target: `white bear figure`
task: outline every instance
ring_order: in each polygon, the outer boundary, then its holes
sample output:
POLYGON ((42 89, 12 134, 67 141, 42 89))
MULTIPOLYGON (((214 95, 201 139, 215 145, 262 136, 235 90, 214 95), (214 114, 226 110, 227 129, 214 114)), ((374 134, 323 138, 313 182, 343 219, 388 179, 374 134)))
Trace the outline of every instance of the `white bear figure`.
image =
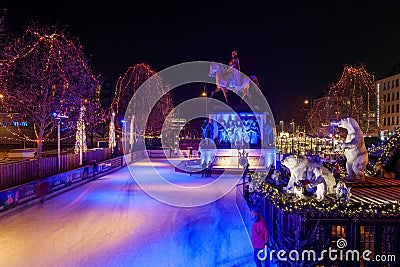
POLYGON ((324 200, 325 196, 326 192, 327 194, 326 184, 324 179, 322 175, 322 172, 320 167, 315 167, 317 168, 314 168, 313 172, 316 178, 315 181, 314 181, 310 183, 310 187, 317 187, 316 193, 317 197, 317 200, 320 201, 324 200))
POLYGON ((346 138, 345 143, 338 144, 336 148, 338 150, 343 150, 346 158, 346 167, 348 174, 347 180, 351 180, 358 179, 364 180, 364 171, 367 165, 368 161, 368 153, 364 141, 364 137, 362 132, 356 120, 350 117, 348 117, 341 120, 336 125, 347 130, 347 134, 346 138))
POLYGON ((279 186, 280 182, 280 178, 281 174, 280 174, 279 170, 276 169, 271 176, 272 180, 275 181, 275 185, 278 186, 279 186))
POLYGON ((286 166, 290 171, 290 178, 288 184, 282 189, 288 193, 293 193, 294 187, 294 183, 300 180, 306 180, 313 181, 315 178, 313 171, 316 167, 319 167, 322 173, 322 177, 324 180, 326 185, 326 189, 328 194, 333 194, 336 183, 335 179, 330 171, 320 163, 308 160, 306 157, 302 156, 293 155, 289 155, 282 161, 282 165, 286 166))
POLYGON ((339 181, 336 186, 336 200, 340 200, 338 201, 344 200, 345 202, 349 202, 351 195, 351 187, 347 187, 345 183, 343 181, 339 181))
POLYGON ((302 183, 298 181, 294 183, 294 187, 293 192, 296 198, 300 200, 301 199, 307 199, 306 195, 305 197, 304 187, 302 183))

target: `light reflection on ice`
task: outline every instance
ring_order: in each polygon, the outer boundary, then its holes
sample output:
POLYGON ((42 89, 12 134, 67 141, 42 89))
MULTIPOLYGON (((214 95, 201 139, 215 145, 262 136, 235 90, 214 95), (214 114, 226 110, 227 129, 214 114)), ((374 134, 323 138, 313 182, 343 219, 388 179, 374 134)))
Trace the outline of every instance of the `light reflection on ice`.
MULTIPOLYGON (((235 189, 217 201, 204 206, 189 208, 180 208, 163 204, 150 197, 136 185, 126 167, 118 171, 53 198, 8 215, 0 219, 0 266, 170 266, 253 266, 251 244, 235 203, 235 189)), ((206 182, 199 176, 173 172, 168 165, 160 162, 159 168, 165 168, 169 175, 168 179, 179 184, 195 185, 206 182)), ((135 163, 136 175, 145 170, 145 166, 135 163)))

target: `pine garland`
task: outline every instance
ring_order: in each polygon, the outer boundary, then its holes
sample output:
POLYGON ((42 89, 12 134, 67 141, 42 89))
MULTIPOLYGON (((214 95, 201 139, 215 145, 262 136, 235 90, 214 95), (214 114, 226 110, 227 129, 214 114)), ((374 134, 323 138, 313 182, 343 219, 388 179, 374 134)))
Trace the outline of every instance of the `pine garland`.
POLYGON ((400 217, 400 205, 399 201, 385 204, 379 204, 363 202, 360 203, 352 201, 345 203, 340 201, 336 201, 334 197, 330 199, 326 197, 326 201, 318 201, 314 198, 294 201, 292 195, 284 193, 277 188, 267 182, 264 181, 261 186, 261 190, 265 197, 269 199, 277 208, 286 212, 299 214, 308 217, 348 217, 355 218, 363 216, 364 217, 400 217))

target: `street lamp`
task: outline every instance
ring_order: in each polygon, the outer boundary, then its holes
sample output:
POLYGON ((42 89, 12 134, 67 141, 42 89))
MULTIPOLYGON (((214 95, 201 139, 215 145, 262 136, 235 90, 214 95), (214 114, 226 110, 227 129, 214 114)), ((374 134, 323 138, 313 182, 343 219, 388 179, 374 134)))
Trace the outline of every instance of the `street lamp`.
POLYGON ((205 113, 207 114, 205 114, 207 118, 208 109, 208 105, 207 92, 206 86, 204 86, 203 91, 201 95, 203 97, 205 97, 205 102, 206 100, 205 105, 206 110, 205 113))
POLYGON ((68 116, 59 114, 55 112, 53 112, 53 116, 57 119, 57 158, 58 172, 61 172, 61 150, 60 145, 61 133, 61 119, 66 118, 68 118, 68 116))

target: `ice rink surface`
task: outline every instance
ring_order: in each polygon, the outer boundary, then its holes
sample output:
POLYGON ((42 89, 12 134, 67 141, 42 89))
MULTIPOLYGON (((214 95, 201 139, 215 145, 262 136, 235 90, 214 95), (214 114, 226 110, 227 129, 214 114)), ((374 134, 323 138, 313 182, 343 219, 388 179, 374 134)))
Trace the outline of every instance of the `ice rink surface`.
MULTIPOLYGON (((115 172, 44 201, 16 211, 0 218, 0 266, 24 267, 65 266, 138 266, 142 267, 165 266, 171 267, 184 266, 255 266, 252 259, 253 249, 235 202, 236 189, 234 188, 221 198, 208 204, 196 207, 178 207, 165 204, 150 196, 139 187, 126 167, 115 172)), ((171 182, 181 185, 194 187, 212 182, 215 177, 202 178, 200 174, 191 175, 177 172, 166 160, 158 160, 156 168, 171 182)), ((134 176, 145 174, 149 167, 139 161, 129 166, 134 176)), ((157 190, 163 190, 163 185, 148 179, 157 190)))

